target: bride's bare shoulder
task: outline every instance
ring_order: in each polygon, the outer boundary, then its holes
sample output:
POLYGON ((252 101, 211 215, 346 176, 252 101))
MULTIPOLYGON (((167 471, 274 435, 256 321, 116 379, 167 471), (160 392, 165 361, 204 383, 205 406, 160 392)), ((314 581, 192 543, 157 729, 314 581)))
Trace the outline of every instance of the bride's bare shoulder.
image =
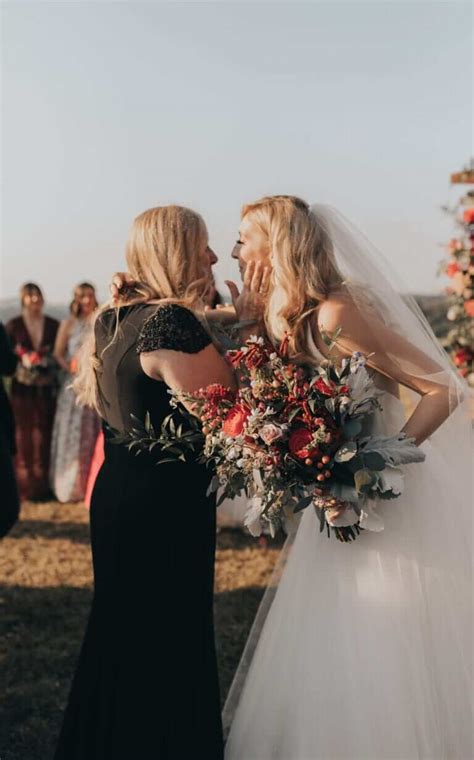
POLYGON ((346 291, 341 290, 330 294, 319 306, 317 312, 317 320, 319 329, 330 332, 335 330, 343 324, 357 317, 357 308, 350 294, 346 291))

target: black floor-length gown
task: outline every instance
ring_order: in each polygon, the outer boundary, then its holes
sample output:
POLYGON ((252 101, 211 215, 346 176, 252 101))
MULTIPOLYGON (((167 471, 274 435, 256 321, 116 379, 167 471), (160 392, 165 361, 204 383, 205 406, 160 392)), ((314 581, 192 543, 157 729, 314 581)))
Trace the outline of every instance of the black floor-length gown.
MULTIPOLYGON (((204 760, 220 760, 223 754, 218 682, 213 629, 213 590, 215 539, 215 501, 206 495, 211 475, 206 468, 194 462, 155 464, 158 455, 145 452, 136 457, 123 445, 105 441, 105 460, 97 479, 91 501, 91 533, 94 573, 94 595, 92 608, 54 760, 190 760, 198 757, 204 760)), ((98 377, 105 422, 113 430, 124 431, 132 428, 131 413, 142 419, 149 410, 156 430, 170 410, 167 386, 146 376, 141 368, 138 352, 163 348, 196 354, 211 341, 194 314, 178 305, 147 305, 124 306, 119 313, 119 331, 114 341, 116 318, 114 310, 106 311, 96 323, 97 355, 102 355, 103 368, 98 377)))

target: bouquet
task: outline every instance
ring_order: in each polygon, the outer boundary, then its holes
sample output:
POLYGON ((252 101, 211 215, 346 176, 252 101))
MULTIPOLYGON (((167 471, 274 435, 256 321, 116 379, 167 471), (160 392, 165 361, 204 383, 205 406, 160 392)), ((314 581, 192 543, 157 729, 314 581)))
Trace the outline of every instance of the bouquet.
POLYGON ((189 425, 177 424, 170 414, 157 438, 148 418, 144 428, 135 428, 128 443, 129 447, 152 448, 159 444, 167 462, 173 456, 185 460, 187 452, 199 450, 199 460, 215 467, 209 491, 222 490, 218 503, 245 492, 250 501, 244 522, 251 533, 257 537, 266 525, 273 536, 282 522, 310 506, 314 507, 319 517, 321 530, 344 542, 354 540, 362 529, 383 530, 383 522, 375 510, 375 498, 392 499, 402 494, 403 474, 400 465, 424 461, 424 455, 414 442, 400 434, 392 437, 370 435, 367 422, 376 409, 381 409, 378 390, 366 368, 366 358, 358 352, 343 361, 340 367, 330 359, 315 368, 299 366, 287 359, 287 340, 277 349, 260 337, 251 337, 242 348, 226 353, 239 376, 240 389, 236 392, 219 385, 212 385, 193 394, 171 391, 173 408, 178 408, 183 400, 191 403, 196 417, 189 416, 189 425))
POLYGON ((20 344, 15 347, 15 352, 18 356, 20 360, 17 367, 16 374, 16 379, 21 383, 25 385, 42 385, 49 384, 54 381, 53 371, 56 367, 56 363, 47 350, 30 350, 20 344))

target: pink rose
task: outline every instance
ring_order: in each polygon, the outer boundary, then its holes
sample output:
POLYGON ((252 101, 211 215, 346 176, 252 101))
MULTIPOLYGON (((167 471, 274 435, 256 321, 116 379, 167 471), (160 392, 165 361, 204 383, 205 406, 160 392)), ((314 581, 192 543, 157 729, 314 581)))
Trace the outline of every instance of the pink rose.
POLYGON ((272 423, 268 423, 262 427, 259 433, 260 438, 264 441, 265 444, 270 445, 275 441, 281 439, 283 435, 283 430, 278 426, 272 423))

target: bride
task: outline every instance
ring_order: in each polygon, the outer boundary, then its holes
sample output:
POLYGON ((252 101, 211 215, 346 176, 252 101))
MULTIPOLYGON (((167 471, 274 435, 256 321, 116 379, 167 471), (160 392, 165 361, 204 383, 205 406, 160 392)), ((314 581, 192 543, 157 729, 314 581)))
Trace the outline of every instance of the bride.
MULTIPOLYGON (((469 490, 469 422, 463 388, 414 301, 401 296, 393 274, 364 237, 330 207, 312 206, 295 197, 275 195, 243 207, 239 241, 234 251, 245 280, 242 293, 230 282, 234 305, 241 320, 260 304, 262 325, 274 340, 289 334, 292 354, 298 361, 320 363, 328 353, 321 332, 340 330, 335 344, 340 358, 359 350, 366 356, 380 390, 383 410, 374 415, 372 432, 395 434, 402 431, 424 449, 426 461, 412 470, 406 467, 404 492, 399 499, 376 504, 372 529, 363 531, 354 543, 342 544, 321 534, 314 510, 306 509, 285 554, 286 560, 276 592, 269 589, 256 620, 224 710, 224 721, 231 724, 225 760, 412 760, 417 758, 466 760, 473 757, 471 699, 471 522, 469 490), (414 409, 408 419, 399 397, 400 385, 414 409)), ((344 524, 344 511, 333 514, 335 524, 344 524)))

